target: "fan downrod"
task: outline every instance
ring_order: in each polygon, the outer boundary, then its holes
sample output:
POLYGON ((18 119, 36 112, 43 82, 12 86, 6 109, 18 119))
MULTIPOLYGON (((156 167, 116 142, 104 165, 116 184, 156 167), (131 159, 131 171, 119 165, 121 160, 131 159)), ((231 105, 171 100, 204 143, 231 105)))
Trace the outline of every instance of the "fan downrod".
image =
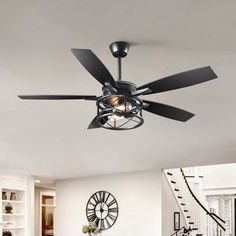
POLYGON ((118 74, 118 81, 121 81, 122 79, 122 64, 121 59, 127 56, 129 48, 129 44, 126 42, 122 41, 118 41, 116 42, 112 42, 114 43, 110 44, 110 49, 113 56, 117 58, 118 74))

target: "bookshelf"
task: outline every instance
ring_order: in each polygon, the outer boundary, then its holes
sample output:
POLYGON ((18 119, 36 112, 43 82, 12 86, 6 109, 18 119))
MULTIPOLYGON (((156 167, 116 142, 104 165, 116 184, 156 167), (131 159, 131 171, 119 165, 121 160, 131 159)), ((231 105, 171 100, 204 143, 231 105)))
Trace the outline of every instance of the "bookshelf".
POLYGON ((0 195, 1 193, 0 202, 0 234, 3 234, 3 232, 7 231, 11 232, 12 236, 28 236, 32 235, 32 229, 30 225, 33 223, 30 218, 33 216, 33 207, 32 209, 33 202, 31 202, 34 191, 33 180, 29 185, 29 178, 27 177, 4 176, 0 175, 0 195))
POLYGON ((25 236, 25 213, 26 215, 25 206, 25 190, 19 189, 14 189, 2 188, 1 198, 2 204, 2 223, 3 221, 2 228, 2 232, 6 231, 10 231, 11 232, 13 236, 25 236), (8 207, 12 208, 11 213, 10 213, 6 210, 7 208, 8 207), (12 199, 12 195, 14 195, 14 200, 12 199), (5 198, 3 199, 3 194, 5 198))

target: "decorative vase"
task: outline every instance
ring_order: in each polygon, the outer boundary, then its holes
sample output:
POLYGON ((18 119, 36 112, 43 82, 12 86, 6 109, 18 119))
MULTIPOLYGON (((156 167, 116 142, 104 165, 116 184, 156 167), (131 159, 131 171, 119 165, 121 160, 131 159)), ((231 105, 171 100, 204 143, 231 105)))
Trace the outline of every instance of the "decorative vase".
POLYGON ((2 236, 12 236, 12 233, 9 231, 3 231, 2 236))
POLYGON ((15 192, 11 192, 10 199, 10 200, 15 201, 16 201, 16 193, 15 192))
POLYGON ((6 192, 2 192, 2 200, 7 200, 7 193, 6 192))
POLYGON ((13 212, 13 208, 11 204, 9 202, 5 207, 5 213, 8 214, 12 214, 13 212))

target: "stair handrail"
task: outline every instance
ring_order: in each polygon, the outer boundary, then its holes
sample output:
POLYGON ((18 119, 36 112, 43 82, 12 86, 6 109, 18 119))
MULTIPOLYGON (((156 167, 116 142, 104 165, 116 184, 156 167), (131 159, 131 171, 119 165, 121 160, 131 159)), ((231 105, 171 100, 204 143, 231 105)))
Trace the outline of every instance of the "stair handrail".
POLYGON ((188 230, 184 225, 183 227, 176 231, 169 236, 172 236, 177 235, 183 228, 184 230, 183 234, 184 233, 185 234, 191 231, 190 227, 188 230))
POLYGON ((211 215, 215 217, 221 221, 225 224, 226 222, 224 220, 214 213, 210 213, 211 215))
POLYGON ((227 231, 226 230, 214 217, 215 216, 217 216, 216 218, 217 218, 223 222, 226 222, 218 216, 214 213, 209 212, 198 199, 193 192, 189 185, 183 170, 181 167, 180 170, 182 174, 187 187, 192 196, 199 205, 206 213, 206 214, 210 216, 223 231, 227 231))

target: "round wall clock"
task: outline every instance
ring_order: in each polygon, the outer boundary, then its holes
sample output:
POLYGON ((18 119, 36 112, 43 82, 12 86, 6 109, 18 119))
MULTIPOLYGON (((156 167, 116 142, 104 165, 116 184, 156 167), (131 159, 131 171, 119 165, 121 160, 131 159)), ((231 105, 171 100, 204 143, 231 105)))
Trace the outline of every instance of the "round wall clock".
POLYGON ((112 194, 108 192, 104 191, 98 191, 91 196, 87 202, 86 211, 87 218, 89 222, 95 222, 100 230, 105 230, 113 226, 113 225, 116 221, 118 216, 118 204, 116 200, 112 194))

